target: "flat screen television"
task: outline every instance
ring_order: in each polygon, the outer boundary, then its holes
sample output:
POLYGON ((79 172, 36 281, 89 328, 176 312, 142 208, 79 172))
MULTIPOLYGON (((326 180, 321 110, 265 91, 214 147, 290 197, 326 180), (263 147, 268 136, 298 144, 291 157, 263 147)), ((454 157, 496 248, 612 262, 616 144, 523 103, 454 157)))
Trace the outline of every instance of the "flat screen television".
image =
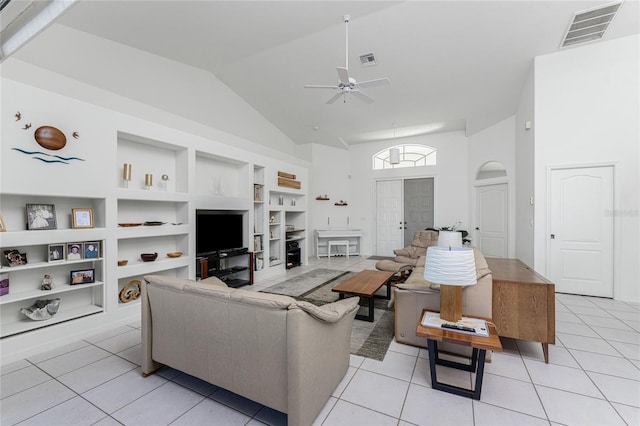
POLYGON ((199 256, 210 254, 220 251, 227 251, 244 247, 243 228, 243 213, 215 210, 196 210, 196 254, 199 256))

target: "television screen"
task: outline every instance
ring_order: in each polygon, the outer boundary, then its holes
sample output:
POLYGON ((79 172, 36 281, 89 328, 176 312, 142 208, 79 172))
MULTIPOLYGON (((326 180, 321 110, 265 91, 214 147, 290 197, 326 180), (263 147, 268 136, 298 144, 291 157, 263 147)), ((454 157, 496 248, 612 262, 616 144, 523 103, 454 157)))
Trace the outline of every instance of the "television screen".
POLYGON ((196 253, 198 256, 212 253, 217 251, 241 248, 244 246, 243 231, 243 217, 242 213, 238 213, 225 211, 207 210, 196 210, 196 253))

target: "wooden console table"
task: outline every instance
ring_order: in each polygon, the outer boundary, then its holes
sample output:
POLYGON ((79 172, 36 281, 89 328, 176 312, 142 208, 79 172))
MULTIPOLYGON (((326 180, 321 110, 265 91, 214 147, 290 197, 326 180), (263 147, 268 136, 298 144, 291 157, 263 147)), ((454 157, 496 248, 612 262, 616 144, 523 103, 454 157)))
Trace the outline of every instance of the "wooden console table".
POLYGON ((486 258, 488 265, 493 277, 492 318, 499 336, 538 342, 542 343, 545 362, 549 362, 548 344, 555 344, 555 285, 537 273, 521 261, 516 259, 486 258))

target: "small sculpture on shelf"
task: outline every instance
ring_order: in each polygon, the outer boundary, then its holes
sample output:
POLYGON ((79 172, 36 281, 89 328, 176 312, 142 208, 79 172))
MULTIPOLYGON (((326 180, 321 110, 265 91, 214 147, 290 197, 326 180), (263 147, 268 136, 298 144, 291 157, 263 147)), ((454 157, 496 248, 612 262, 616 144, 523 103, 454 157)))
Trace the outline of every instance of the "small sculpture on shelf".
POLYGON ((37 321, 49 319, 57 313, 60 303, 60 298, 48 300, 36 300, 34 304, 27 308, 21 308, 20 312, 32 320, 37 321))
POLYGON ((41 285, 41 290, 52 290, 55 286, 52 276, 49 274, 44 274, 41 285))
POLYGON ((123 287, 119 294, 119 298, 122 303, 128 303, 132 301, 137 300, 141 295, 141 280, 132 280, 127 284, 123 287))
POLYGON ((329 200, 330 198, 325 194, 326 195, 321 195, 317 197, 316 196, 316 200, 329 200))
POLYGON ((336 206, 346 206, 349 204, 345 201, 343 200, 339 200, 341 201, 335 203, 336 206))

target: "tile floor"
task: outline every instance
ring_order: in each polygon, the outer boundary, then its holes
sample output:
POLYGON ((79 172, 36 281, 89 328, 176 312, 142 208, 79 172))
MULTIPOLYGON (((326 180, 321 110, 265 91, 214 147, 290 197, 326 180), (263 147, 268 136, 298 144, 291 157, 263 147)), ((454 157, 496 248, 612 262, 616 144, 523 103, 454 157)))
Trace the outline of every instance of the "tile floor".
MULTIPOLYGON (((486 365, 481 401, 475 401, 431 389, 426 350, 392 342, 383 362, 353 356, 347 374, 316 420, 316 425, 561 425, 619 425, 640 425, 640 305, 605 299, 558 294, 556 299, 557 321, 557 344, 550 347, 550 365, 544 364, 540 344, 504 339, 504 353, 494 353, 492 363, 486 365)), ((2 367, 1 388, 1 425, 234 425, 287 424, 285 415, 167 367, 147 379, 140 376, 140 324, 132 324, 2 367)), ((257 290, 317 267, 354 271, 373 268, 375 261, 353 257, 317 260, 312 258, 309 265, 287 271, 286 275, 252 286, 257 290)), ((442 368, 438 376, 453 384, 470 386, 473 380, 469 373, 442 368)))

